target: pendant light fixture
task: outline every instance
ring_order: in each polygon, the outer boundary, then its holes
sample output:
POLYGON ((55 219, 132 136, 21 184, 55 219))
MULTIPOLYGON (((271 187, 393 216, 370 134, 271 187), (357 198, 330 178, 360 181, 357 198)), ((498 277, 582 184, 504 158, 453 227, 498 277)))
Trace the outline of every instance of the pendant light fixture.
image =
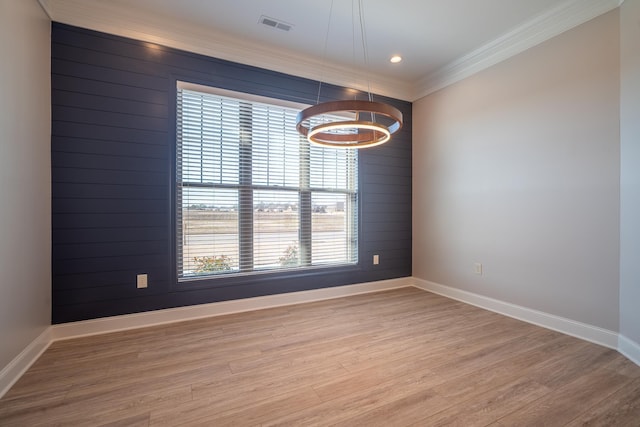
MULTIPOLYGON (((304 136, 312 143, 319 145, 337 148, 361 148, 377 146, 389 141, 392 135, 402 128, 403 122, 402 113, 396 108, 388 104, 373 101, 370 88, 370 82, 368 82, 368 100, 342 100, 319 103, 321 82, 319 82, 318 103, 298 113, 296 127, 299 133, 304 136), (327 122, 327 117, 333 118, 327 122)), ((358 0, 358 11, 365 67, 368 67, 368 59, 362 0, 358 0)), ((333 8, 333 0, 330 7, 333 8)))

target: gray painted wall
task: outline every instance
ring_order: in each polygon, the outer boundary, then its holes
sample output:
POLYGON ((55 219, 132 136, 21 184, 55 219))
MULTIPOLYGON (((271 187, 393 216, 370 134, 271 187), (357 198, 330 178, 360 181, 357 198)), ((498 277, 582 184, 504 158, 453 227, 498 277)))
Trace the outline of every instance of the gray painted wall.
POLYGON ((415 277, 616 331, 619 321, 619 12, 614 10, 510 59, 414 103, 413 174, 413 273, 415 277), (483 263, 484 275, 474 275, 474 262, 483 263))
POLYGON ((640 0, 626 0, 621 7, 621 206, 620 293, 620 334, 640 345, 640 0))
POLYGON ((50 325, 51 301, 51 246, 50 123, 50 21, 36 0, 1 0, 0 5, 0 56, 5 59, 0 66, 0 196, 1 204, 0 215, 0 371, 50 325))

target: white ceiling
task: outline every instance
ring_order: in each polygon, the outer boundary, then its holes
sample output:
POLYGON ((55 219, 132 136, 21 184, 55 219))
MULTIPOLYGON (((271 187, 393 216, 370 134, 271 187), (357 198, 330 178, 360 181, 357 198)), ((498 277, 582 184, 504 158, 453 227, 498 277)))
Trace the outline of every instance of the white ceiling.
POLYGON ((359 0, 230 0, 39 0, 52 20, 161 44, 364 90, 370 83, 373 92, 409 100, 413 100, 519 52, 618 6, 623 0, 362 0, 367 43, 368 67, 364 62, 357 8, 359 0), (259 24, 259 18, 263 15, 292 24, 292 29, 287 32, 259 24), (389 58, 394 54, 402 54, 403 62, 391 65, 389 58))

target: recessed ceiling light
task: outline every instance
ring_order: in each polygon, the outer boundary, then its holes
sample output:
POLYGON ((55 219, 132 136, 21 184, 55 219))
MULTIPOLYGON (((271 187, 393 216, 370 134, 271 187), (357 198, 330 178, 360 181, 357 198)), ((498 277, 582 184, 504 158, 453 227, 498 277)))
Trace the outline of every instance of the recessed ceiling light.
POLYGON ((402 57, 399 55, 395 55, 391 57, 390 60, 391 63, 398 63, 402 61, 402 57))

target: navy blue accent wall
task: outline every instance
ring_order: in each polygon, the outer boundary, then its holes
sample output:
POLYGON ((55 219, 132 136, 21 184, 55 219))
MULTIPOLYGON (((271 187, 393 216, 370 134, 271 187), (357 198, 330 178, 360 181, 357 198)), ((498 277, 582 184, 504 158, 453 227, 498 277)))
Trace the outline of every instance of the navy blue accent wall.
MULTIPOLYGON (((210 280, 197 283, 177 283, 175 275, 173 184, 175 133, 175 81, 180 80, 310 104, 315 104, 319 82, 53 22, 52 29, 52 191, 53 323, 58 323, 167 308, 411 276, 411 103, 382 97, 374 99, 393 104, 404 113, 404 128, 386 145, 360 151, 360 262, 357 267, 210 280), (136 274, 148 273, 149 288, 136 289, 136 274), (372 254, 380 254, 380 265, 372 265, 372 254)), ((353 98, 353 92, 323 83, 322 100, 353 98)))

